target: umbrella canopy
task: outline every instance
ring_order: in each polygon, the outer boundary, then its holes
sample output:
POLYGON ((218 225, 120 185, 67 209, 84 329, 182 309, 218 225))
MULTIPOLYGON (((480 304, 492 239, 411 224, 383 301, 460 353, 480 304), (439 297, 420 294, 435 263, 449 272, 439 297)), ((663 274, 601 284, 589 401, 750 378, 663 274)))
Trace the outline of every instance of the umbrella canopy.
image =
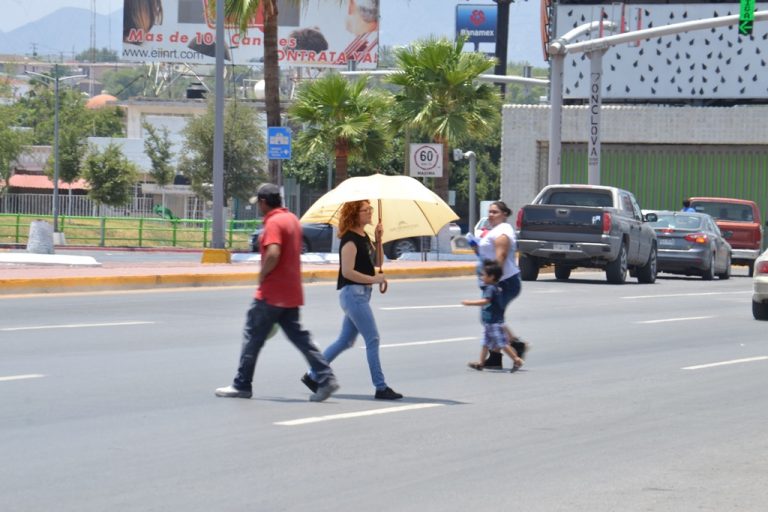
POLYGON ((441 228, 458 217, 454 211, 437 195, 417 180, 408 176, 400 175, 391 176, 378 174, 368 176, 349 178, 317 200, 301 218, 301 222, 312 222, 338 225, 341 206, 346 202, 361 200, 369 200, 373 209, 373 220, 381 218, 383 227, 382 242, 417 236, 435 236, 441 228))

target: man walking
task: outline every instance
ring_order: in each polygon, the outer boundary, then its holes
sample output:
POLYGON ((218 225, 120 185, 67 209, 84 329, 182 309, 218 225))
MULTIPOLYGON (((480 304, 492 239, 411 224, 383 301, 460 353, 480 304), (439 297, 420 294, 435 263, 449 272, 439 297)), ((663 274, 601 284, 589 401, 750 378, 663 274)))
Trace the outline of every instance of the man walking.
POLYGON ((309 332, 303 329, 299 321, 299 307, 303 305, 303 293, 300 266, 302 239, 301 226, 296 216, 283 207, 278 186, 266 182, 257 189, 257 203, 264 218, 263 231, 260 237, 261 269, 255 298, 247 314, 243 342, 238 370, 232 385, 216 389, 215 394, 220 397, 247 398, 252 397, 252 382, 258 355, 274 325, 278 324, 289 339, 304 356, 317 377, 319 387, 309 400, 320 402, 331 396, 339 387, 331 368, 311 339, 309 332))

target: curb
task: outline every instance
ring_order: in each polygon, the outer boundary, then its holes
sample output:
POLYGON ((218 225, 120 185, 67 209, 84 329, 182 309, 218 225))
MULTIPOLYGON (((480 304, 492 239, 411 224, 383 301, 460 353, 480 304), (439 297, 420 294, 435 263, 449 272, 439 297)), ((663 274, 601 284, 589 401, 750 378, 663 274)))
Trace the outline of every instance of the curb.
MULTIPOLYGON (((135 290, 161 288, 232 286, 257 285, 259 272, 243 272, 241 273, 218 273, 152 274, 124 276, 84 276, 36 278, 0 279, 0 295, 66 292, 135 290)), ((390 278, 402 279, 471 276, 475 271, 475 265, 461 265, 450 267, 416 268, 392 269, 384 273, 390 278)), ((302 270, 303 283, 324 282, 335 282, 338 275, 338 268, 302 270)))

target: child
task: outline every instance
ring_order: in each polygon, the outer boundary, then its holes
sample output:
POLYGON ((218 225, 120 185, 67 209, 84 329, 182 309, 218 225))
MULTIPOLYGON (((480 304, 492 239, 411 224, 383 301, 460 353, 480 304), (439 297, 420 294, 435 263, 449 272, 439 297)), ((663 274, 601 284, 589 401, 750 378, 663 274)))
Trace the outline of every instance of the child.
POLYGON ((514 361, 513 371, 519 369, 524 362, 510 345, 505 329, 503 318, 504 309, 502 303, 501 290, 497 284, 502 274, 502 269, 496 261, 484 259, 480 275, 483 298, 478 300, 462 300, 463 305, 482 307, 481 318, 484 328, 484 337, 479 362, 469 362, 468 366, 477 370, 482 370, 489 353, 490 349, 500 349, 514 361))

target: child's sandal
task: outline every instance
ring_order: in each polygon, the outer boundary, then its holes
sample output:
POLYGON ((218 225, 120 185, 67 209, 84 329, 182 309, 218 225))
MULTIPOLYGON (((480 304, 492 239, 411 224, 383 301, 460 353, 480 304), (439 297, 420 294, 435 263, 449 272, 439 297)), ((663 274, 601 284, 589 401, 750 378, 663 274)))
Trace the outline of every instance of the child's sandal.
POLYGON ((480 363, 475 362, 471 362, 467 364, 471 368, 480 371, 482 371, 484 367, 484 365, 480 363))

